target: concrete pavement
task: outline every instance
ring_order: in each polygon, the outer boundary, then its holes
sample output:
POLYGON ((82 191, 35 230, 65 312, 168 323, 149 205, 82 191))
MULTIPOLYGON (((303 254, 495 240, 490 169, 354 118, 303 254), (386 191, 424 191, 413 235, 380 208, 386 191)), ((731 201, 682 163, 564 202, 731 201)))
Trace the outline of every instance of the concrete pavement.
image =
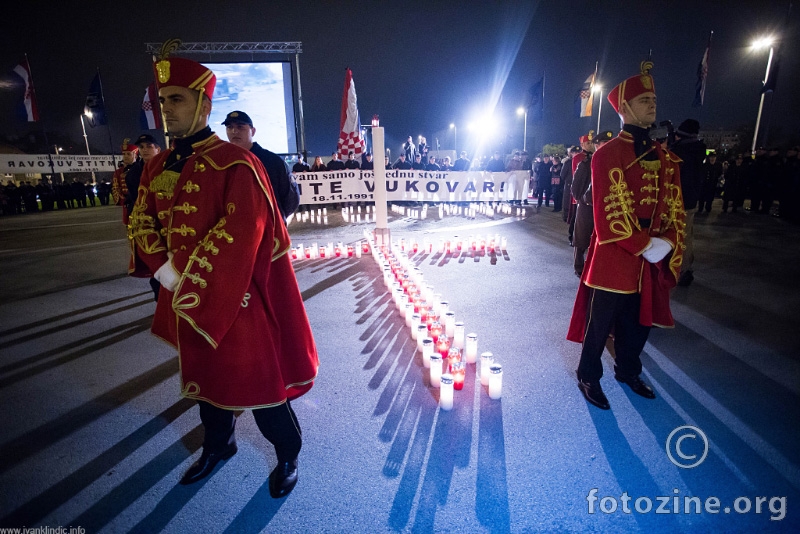
MULTIPOLYGON (((613 409, 603 412, 586 404, 574 382, 580 347, 564 340, 577 284, 561 215, 544 209, 523 219, 512 217, 412 221, 391 213, 392 236, 436 240, 476 234, 500 234, 508 239, 508 255, 414 256, 414 262, 479 341, 479 351, 490 350, 504 366, 503 399, 491 401, 470 366, 466 388, 456 394, 452 412, 437 409, 438 390, 430 388, 412 341, 383 284, 381 272, 372 258, 297 261, 295 268, 322 360, 319 377, 310 393, 293 403, 304 432, 299 484, 288 498, 271 500, 266 481, 276 457, 247 412, 236 423, 239 452, 198 485, 177 486, 179 477, 198 455, 202 437, 196 405, 179 397, 175 352, 147 332, 154 307, 146 281, 126 277, 127 247, 117 208, 96 208, 0 219, 0 429, 0 527, 81 526, 88 532, 312 532, 797 531, 800 488, 800 402, 800 335, 797 245, 800 229, 775 218, 750 214, 719 214, 718 210, 695 224, 698 248, 693 285, 673 292, 674 330, 653 330, 643 356, 646 380, 653 384, 659 398, 646 401, 613 380, 612 358, 606 356, 603 384, 613 409), (686 424, 701 429, 708 441, 707 459, 692 469, 676 467, 665 450, 669 433, 686 424)), ((355 241, 370 224, 348 225, 330 208, 330 226, 292 223, 289 227, 295 243, 355 241)), ((701 456, 703 440, 692 430, 679 452, 701 456)))

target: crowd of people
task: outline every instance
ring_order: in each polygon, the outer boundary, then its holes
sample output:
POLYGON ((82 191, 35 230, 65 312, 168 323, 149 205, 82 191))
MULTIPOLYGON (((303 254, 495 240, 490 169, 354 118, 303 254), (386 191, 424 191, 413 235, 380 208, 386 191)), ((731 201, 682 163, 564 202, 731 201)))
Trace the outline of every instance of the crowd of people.
POLYGON ((6 216, 50 211, 96 206, 99 199, 99 205, 108 205, 111 192, 111 183, 105 179, 97 183, 81 181, 77 176, 70 181, 65 180, 55 184, 46 176, 35 185, 29 180, 22 181, 18 184, 9 178, 5 185, 0 184, 0 215, 6 216))

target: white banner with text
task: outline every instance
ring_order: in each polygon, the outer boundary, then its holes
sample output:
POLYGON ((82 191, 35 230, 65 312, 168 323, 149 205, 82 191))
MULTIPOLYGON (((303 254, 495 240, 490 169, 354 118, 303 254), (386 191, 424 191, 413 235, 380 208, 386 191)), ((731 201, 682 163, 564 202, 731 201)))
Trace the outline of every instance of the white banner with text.
MULTIPOLYGON (((82 155, 57 155, 39 154, 35 155, 25 154, 0 154, 0 174, 38 174, 88 172, 113 172, 116 168, 114 159, 107 155, 90 156, 82 155)), ((121 156, 116 156, 116 162, 121 161, 121 156)))
MULTIPOLYGON (((497 173, 477 171, 449 172, 439 171, 386 170, 386 187, 388 201, 422 201, 453 202, 519 200, 526 198, 528 193, 529 172, 525 171, 517 171, 497 173)), ((300 204, 318 204, 361 201, 374 201, 373 197, 375 185, 373 171, 349 170, 297 173, 293 175, 299 186, 300 192, 300 204)))

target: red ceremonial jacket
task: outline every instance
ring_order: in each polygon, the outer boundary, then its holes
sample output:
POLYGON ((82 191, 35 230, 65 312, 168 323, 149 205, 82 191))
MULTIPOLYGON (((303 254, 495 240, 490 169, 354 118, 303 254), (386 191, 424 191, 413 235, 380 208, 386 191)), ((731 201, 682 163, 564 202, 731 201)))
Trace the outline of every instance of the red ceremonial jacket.
POLYGON ((291 243, 268 178, 260 161, 250 153, 213 135, 193 145, 194 153, 187 160, 179 174, 164 167, 171 150, 163 151, 145 166, 129 224, 132 249, 130 272, 133 276, 149 276, 168 261, 167 251, 173 251, 172 265, 182 276, 174 294, 162 287, 151 331, 178 349, 182 396, 206 401, 225 409, 272 407, 308 392, 317 374, 318 355, 288 251, 291 243))
POLYGON ((649 150, 657 154, 658 160, 648 161, 636 157, 631 134, 623 130, 618 136, 596 151, 591 161, 593 211, 595 227, 575 304, 567 339, 582 343, 585 332, 586 318, 591 288, 620 293, 639 293, 641 297, 640 323, 646 326, 672 327, 674 323, 669 306, 669 290, 676 285, 683 256, 685 231, 685 219, 680 182, 679 158, 654 142, 649 150), (642 256, 652 237, 660 237, 669 242, 674 249, 664 259, 654 264, 647 262, 642 256), (643 220, 649 220, 649 228, 639 223, 643 220))
POLYGON ((112 184, 111 193, 114 204, 122 206, 123 210, 123 222, 126 226, 129 222, 129 216, 127 208, 125 204, 125 200, 128 194, 128 190, 125 178, 130 168, 129 164, 124 166, 125 167, 117 168, 112 177, 112 184))

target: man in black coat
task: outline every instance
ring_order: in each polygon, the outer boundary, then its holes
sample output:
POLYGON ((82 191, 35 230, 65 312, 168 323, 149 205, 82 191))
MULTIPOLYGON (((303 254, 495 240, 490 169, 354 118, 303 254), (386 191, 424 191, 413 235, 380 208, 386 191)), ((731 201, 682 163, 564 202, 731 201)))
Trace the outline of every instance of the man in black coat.
POLYGON ((685 231, 683 261, 678 285, 686 287, 690 285, 693 279, 694 244, 693 235, 693 225, 700 196, 700 191, 703 178, 702 173, 702 167, 706 152, 706 146, 698 137, 700 127, 699 122, 693 119, 687 119, 681 123, 675 134, 675 141, 670 148, 682 161, 680 165, 680 171, 684 208, 686 212, 685 225, 685 231))
POLYGON ((364 156, 364 160, 361 165, 361 169, 364 170, 373 170, 374 168, 373 156, 371 152, 367 152, 364 156))
POLYGON ((300 199, 298 185, 291 179, 286 165, 281 157, 260 146, 260 145, 252 140, 256 130, 251 119, 244 111, 233 111, 227 115, 222 125, 226 126, 226 133, 229 141, 234 144, 252 152, 263 164, 267 172, 282 216, 284 220, 298 208, 300 199))
POLYGON ((302 154, 298 154, 298 161, 293 165, 292 172, 294 173, 307 172, 310 170, 309 165, 305 162, 302 154))
POLYGON ((703 165, 701 173, 703 178, 701 188, 699 213, 710 213, 712 208, 712 204, 716 193, 719 180, 723 173, 723 165, 717 160, 717 156, 715 152, 711 151, 707 156, 706 160, 703 165))

